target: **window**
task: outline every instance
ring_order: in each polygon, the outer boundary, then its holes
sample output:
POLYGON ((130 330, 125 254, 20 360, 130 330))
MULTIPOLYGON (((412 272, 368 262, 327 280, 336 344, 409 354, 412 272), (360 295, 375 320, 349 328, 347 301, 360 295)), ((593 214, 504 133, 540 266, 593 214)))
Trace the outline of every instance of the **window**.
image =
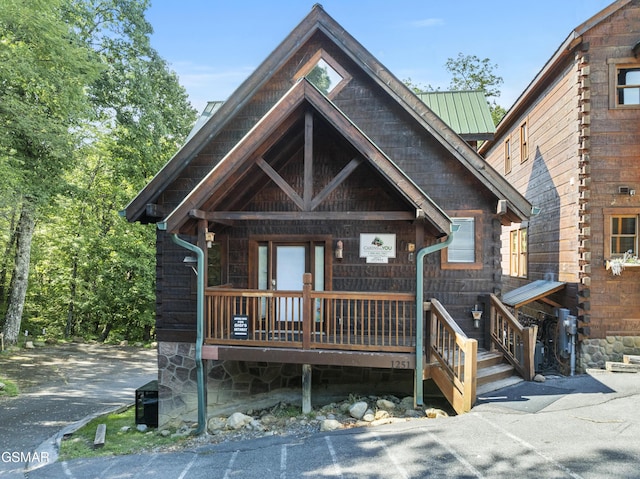
POLYGON ((627 252, 635 256, 638 250, 638 216, 631 216, 624 215, 620 216, 611 216, 611 257, 620 256, 627 252))
POLYGON ((622 68, 618 70, 616 92, 617 90, 617 99, 618 105, 640 105, 640 68, 622 68))
POLYGON ((337 94, 351 78, 345 70, 327 53, 321 49, 312 56, 294 76, 294 81, 304 77, 317 87, 322 93, 331 98, 337 94))
POLYGON ((505 165, 504 170, 505 174, 506 174, 510 173, 512 168, 511 157, 511 146, 510 141, 508 138, 504 143, 504 149, 505 165))
POLYGON ((640 65, 636 58, 624 58, 620 59, 611 59, 608 61, 609 65, 609 96, 610 108, 636 108, 640 107, 640 65))
POLYGON ((520 139, 521 159, 521 163, 526 161, 528 158, 528 131, 527 124, 525 121, 520 127, 520 139))
POLYGON ((514 277, 527 277, 528 271, 528 232, 527 228, 510 231, 510 275, 514 277))
POLYGON ((610 208, 604 209, 605 242, 604 246, 605 248, 604 255, 605 259, 621 257, 628 252, 633 256, 639 255, 639 235, 640 211, 636 208, 622 208, 610 208))
POLYGON ((458 230, 454 233, 452 243, 446 248, 442 250, 441 257, 442 269, 482 269, 481 246, 481 236, 478 236, 478 232, 482 230, 481 225, 482 211, 470 210, 449 213, 454 224, 459 226, 458 230))

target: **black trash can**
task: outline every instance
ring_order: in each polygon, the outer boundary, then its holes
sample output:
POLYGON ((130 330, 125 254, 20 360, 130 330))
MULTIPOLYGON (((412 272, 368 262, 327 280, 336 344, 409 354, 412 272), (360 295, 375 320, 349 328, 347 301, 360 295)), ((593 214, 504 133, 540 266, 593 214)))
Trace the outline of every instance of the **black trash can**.
POLYGON ((136 424, 144 424, 150 427, 158 428, 158 380, 153 380, 137 389, 135 393, 135 405, 136 409, 135 414, 135 418, 136 424))

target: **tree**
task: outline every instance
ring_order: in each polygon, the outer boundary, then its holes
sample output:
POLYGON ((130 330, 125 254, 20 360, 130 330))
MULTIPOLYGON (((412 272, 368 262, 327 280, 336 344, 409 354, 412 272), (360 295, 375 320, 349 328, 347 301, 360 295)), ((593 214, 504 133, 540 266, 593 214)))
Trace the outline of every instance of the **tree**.
MULTIPOLYGON (((452 76, 448 89, 453 90, 482 90, 489 101, 489 106, 494 123, 496 126, 506 113, 505 109, 496 103, 494 97, 499 97, 501 93, 499 89, 503 82, 502 78, 494 73, 494 70, 498 68, 497 64, 492 64, 490 59, 486 58, 481 60, 476 55, 466 55, 459 53, 456 59, 448 58, 444 66, 452 76)), ((435 91, 439 91, 441 88, 435 88, 428 84, 418 84, 413 82, 410 77, 402 81, 413 91, 418 94, 424 92, 435 91)))
POLYGON ((479 90, 483 91, 490 102, 490 108, 494 124, 497 124, 502 118, 506 112, 502 107, 497 104, 494 98, 499 97, 501 92, 499 88, 503 81, 502 77, 498 76, 493 72, 498 68, 497 64, 493 64, 489 58, 481 59, 474 55, 466 55, 459 53, 457 59, 449 58, 445 64, 446 69, 452 74, 450 88, 454 90, 479 90))
POLYGON ((15 260, 3 332, 7 343, 17 343, 28 282, 32 239, 39 210, 45 204, 61 189, 63 172, 70 166, 75 138, 74 129, 87 117, 89 110, 85 86, 93 81, 99 70, 97 59, 80 41, 75 31, 63 18, 64 0, 4 0, 0 5, 0 155, 3 160, 3 168, 13 172, 9 180, 4 183, 5 192, 21 207, 15 234, 15 260))
POLYGON ((120 218, 118 213, 180 146, 196 117, 176 76, 150 45, 149 36, 152 30, 144 16, 147 2, 143 0, 78 0, 73 2, 69 15, 86 45, 98 54, 103 66, 99 78, 87 87, 94 111, 94 121, 83 125, 82 132, 87 140, 75 150, 75 167, 66 174, 66 191, 57 197, 57 206, 50 209, 47 221, 35 232, 40 241, 34 271, 39 280, 30 292, 27 316, 39 324, 46 324, 57 334, 90 336, 103 341, 114 334, 121 339, 148 339, 153 328, 155 303, 155 230, 152 226, 132 225, 120 218))

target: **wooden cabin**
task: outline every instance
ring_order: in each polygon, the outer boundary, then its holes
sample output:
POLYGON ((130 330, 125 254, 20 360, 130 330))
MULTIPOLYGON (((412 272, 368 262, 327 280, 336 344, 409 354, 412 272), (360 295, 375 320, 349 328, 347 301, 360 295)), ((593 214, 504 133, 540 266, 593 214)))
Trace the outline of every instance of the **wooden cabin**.
MULTIPOLYGON (((518 305, 528 318, 553 320, 559 307, 577 316, 579 337, 577 369, 604 367, 606 361, 621 361, 623 354, 638 354, 640 346, 640 265, 637 261, 640 214, 640 141, 640 2, 636 0, 618 0, 573 30, 518 99, 498 126, 494 139, 481 146, 480 153, 541 211, 528 221, 503 227, 502 267, 506 292, 528 287, 533 294, 520 296, 518 305)), ((551 345, 565 335, 564 327, 549 327, 551 345)), ((565 353, 563 363, 568 373, 570 360, 565 353)))
POLYGON ((125 209, 127 220, 157 224, 157 337, 159 345, 160 424, 192 417, 197 406, 199 424, 207 403, 215 404, 244 395, 302 386, 305 394, 314 388, 367 381, 380 391, 405 385, 412 386, 416 405, 423 404, 423 380, 432 378, 459 411, 469 410, 475 399, 477 347, 489 348, 489 336, 525 376, 530 374, 521 350, 530 351, 531 339, 494 300, 501 287, 500 252, 501 225, 528 220, 532 205, 478 155, 471 147, 323 10, 318 4, 225 103, 212 103, 186 143, 125 209), (472 311, 485 314, 482 324, 475 328, 472 311), (488 333, 490 319, 496 330, 488 333))

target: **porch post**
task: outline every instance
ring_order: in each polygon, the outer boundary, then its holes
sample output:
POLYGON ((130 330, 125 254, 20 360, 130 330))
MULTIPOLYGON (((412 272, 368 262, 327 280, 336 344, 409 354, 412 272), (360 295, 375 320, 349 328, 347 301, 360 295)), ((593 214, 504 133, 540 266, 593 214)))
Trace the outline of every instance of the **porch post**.
POLYGON ((302 364, 302 413, 306 414, 310 413, 312 409, 311 404, 311 392, 312 374, 312 370, 311 365, 307 364, 302 364))
POLYGON ((303 273, 302 311, 303 318, 302 327, 303 328, 302 335, 303 349, 310 349, 311 345, 311 334, 313 315, 311 292, 312 284, 312 277, 311 273, 303 273))

